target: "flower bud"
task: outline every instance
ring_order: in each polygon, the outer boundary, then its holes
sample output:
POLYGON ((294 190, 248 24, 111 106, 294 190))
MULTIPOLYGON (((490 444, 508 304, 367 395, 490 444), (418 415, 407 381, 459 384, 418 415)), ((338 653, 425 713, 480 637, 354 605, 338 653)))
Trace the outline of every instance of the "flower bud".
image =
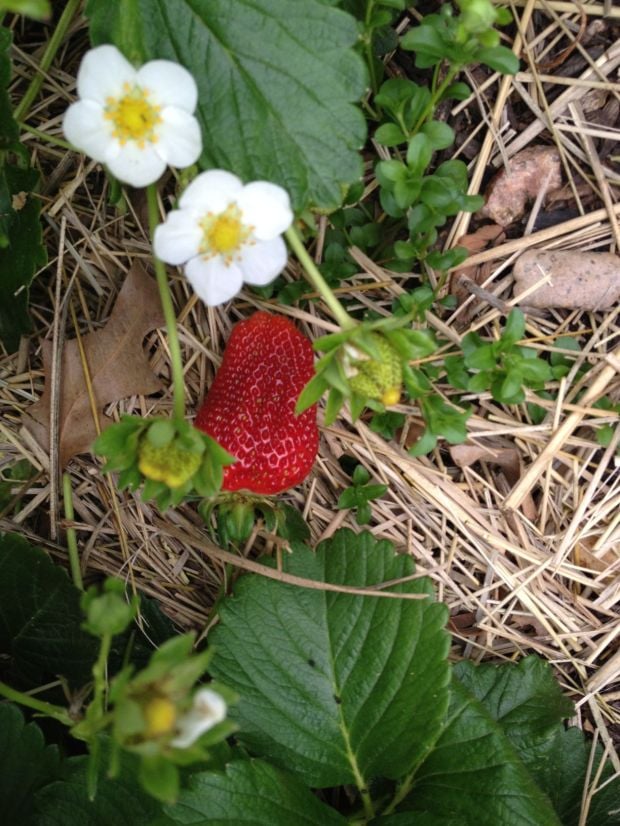
POLYGON ((368 357, 367 353, 362 353, 360 359, 353 359, 349 352, 347 356, 350 362, 345 367, 345 372, 350 375, 349 386, 354 393, 365 398, 379 401, 388 406, 396 404, 400 398, 402 381, 402 365, 400 355, 387 339, 377 333, 371 333, 372 342, 380 354, 380 358, 368 357))
POLYGON ((171 488, 179 488, 194 475, 200 466, 202 461, 201 454, 181 448, 174 441, 164 446, 156 446, 148 439, 143 439, 139 448, 139 471, 148 479, 163 482, 171 488))

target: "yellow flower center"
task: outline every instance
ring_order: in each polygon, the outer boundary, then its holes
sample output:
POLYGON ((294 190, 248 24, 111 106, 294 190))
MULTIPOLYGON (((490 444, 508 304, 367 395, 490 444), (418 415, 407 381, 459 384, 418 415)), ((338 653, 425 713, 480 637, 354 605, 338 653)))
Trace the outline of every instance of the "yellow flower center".
POLYGON ((160 107, 149 102, 147 89, 125 83, 123 87, 124 94, 120 98, 107 97, 104 118, 111 122, 113 127, 113 136, 123 145, 129 141, 136 141, 139 147, 143 149, 146 142, 155 143, 158 139, 155 129, 161 122, 160 107))
POLYGON ((153 697, 143 708, 143 714, 145 719, 146 725, 144 736, 148 739, 156 738, 163 735, 168 734, 172 731, 175 725, 177 717, 177 712, 176 707, 172 701, 166 697, 153 697))
POLYGON ((207 258, 216 255, 222 256, 228 265, 244 244, 249 243, 253 228, 242 222, 240 209, 233 202, 224 211, 216 215, 209 213, 202 220, 200 224, 203 234, 202 242, 200 246, 200 253, 207 258))
POLYGON ((155 447, 146 438, 140 446, 138 467, 141 473, 148 479, 163 482, 173 489, 181 486, 191 478, 201 465, 202 457, 198 454, 183 449, 172 443, 163 447, 155 447))

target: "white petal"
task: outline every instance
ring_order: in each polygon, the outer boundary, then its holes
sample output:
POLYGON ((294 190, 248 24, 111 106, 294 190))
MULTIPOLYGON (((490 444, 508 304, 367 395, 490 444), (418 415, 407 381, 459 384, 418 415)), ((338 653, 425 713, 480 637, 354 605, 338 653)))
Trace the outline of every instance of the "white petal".
POLYGON ((233 298, 241 289, 243 282, 243 278, 241 270, 236 264, 232 263, 227 266, 221 257, 206 259, 199 256, 190 260, 185 267, 185 273, 195 292, 207 306, 217 306, 233 298))
POLYGON ((198 216, 190 210, 174 210, 168 214, 164 223, 157 226, 154 233, 153 244, 155 255, 161 260, 173 265, 179 265, 186 262, 198 254, 202 233, 197 221, 198 216))
POLYGON ((87 52, 82 61, 77 76, 77 90, 79 97, 96 101, 103 104, 109 96, 116 97, 121 93, 124 83, 135 83, 136 71, 118 49, 111 45, 102 45, 87 52))
POLYGON ((244 282, 251 285, 262 286, 272 281, 285 267, 287 260, 287 250, 283 239, 279 236, 269 241, 260 241, 244 246, 241 252, 241 259, 240 266, 242 270, 244 282))
POLYGON ((241 192, 243 185, 238 177, 224 170, 209 170, 198 175, 185 190, 179 201, 179 205, 183 208, 188 207, 194 208, 202 213, 211 212, 217 214, 223 211, 232 202, 236 200, 237 195, 241 192))
POLYGON ((109 125, 104 116, 104 111, 101 105, 89 100, 75 102, 69 107, 64 115, 63 128, 67 140, 77 148, 96 160, 101 162, 105 160, 106 154, 113 139, 109 125))
POLYGON ((186 748, 196 741, 201 735, 226 718, 227 705, 224 699, 215 692, 209 689, 201 689, 194 696, 192 709, 180 718, 178 725, 179 734, 171 742, 172 746, 178 748, 186 748))
POLYGON ((166 60, 153 60, 143 65, 137 72, 137 82, 142 88, 146 88, 154 101, 163 106, 176 106, 191 114, 196 108, 198 95, 197 86, 191 73, 178 63, 166 60))
POLYGON ((202 150, 202 139, 200 127, 196 119, 190 114, 182 109, 168 105, 161 112, 162 122, 157 128, 158 141, 156 148, 161 157, 170 165, 180 168, 184 168, 196 162, 202 150))
POLYGON ((291 225, 293 217, 288 194, 283 188, 269 182, 257 181, 244 186, 242 193, 237 198, 237 202, 242 212, 244 223, 251 225, 254 229, 254 235, 260 240, 269 240, 282 233, 291 225))
POLYGON ((136 187, 144 187, 156 181, 165 170, 166 164, 156 151, 153 144, 147 144, 141 149, 136 142, 130 141, 119 148, 118 141, 114 141, 106 154, 105 161, 113 175, 121 181, 136 187))

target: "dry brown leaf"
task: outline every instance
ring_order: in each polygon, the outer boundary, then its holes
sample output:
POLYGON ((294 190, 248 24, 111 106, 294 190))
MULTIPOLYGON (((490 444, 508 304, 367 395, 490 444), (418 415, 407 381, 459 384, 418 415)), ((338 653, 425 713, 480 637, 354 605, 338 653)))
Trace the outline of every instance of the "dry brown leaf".
MULTIPOLYGON (((104 405, 135 394, 149 394, 161 389, 161 384, 151 368, 142 347, 142 341, 147 332, 164 324, 156 282, 136 263, 128 273, 106 325, 100 330, 83 336, 82 341, 100 422, 104 405)), ((97 434, 90 405, 77 339, 65 342, 60 366, 59 445, 59 460, 62 468, 75 455, 88 451, 97 434)), ((27 410, 24 416, 24 424, 47 453, 50 448, 51 364, 52 346, 50 341, 43 341, 43 364, 45 375, 45 387, 41 398, 27 410)))
MULTIPOLYGON (((520 453, 516 447, 494 447, 487 445, 462 444, 449 447, 452 459, 459 468, 468 467, 480 461, 501 467, 507 480, 512 487, 518 483, 522 473, 522 465, 520 453)), ((523 514, 532 521, 537 518, 537 508, 532 497, 529 493, 522 503, 523 514)))
POLYGON ((532 249, 522 254, 516 262, 513 271, 515 282, 514 291, 517 296, 541 281, 539 287, 525 296, 520 303, 539 308, 557 308, 591 310, 608 309, 620 299, 620 257, 611 253, 564 251, 547 251, 532 249))
POLYGON ((485 194, 486 202, 480 213, 503 227, 507 226, 522 217, 525 212, 527 201, 536 198, 543 186, 548 194, 562 185, 560 155, 556 147, 533 146, 518 152, 501 171, 496 174, 488 186, 485 194))

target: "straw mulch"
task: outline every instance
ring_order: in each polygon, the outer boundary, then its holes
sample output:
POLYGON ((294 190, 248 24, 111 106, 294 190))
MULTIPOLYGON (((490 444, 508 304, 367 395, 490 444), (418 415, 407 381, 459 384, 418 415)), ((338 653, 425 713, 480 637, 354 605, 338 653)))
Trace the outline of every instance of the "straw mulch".
MULTIPOLYGON (((596 732, 620 766, 611 743, 620 720, 620 578, 620 432, 616 416, 591 406, 601 395, 620 401, 619 307, 607 312, 545 312, 528 316, 528 336, 541 351, 550 352, 558 335, 574 335, 582 349, 571 372, 553 387, 558 398, 540 402, 549 411, 543 423, 532 425, 525 405, 504 407, 485 395, 469 399, 476 409, 469 421, 471 443, 513 450, 517 460, 517 479, 492 461, 459 468, 445 445, 426 458, 410 458, 406 448, 420 421, 417 407, 404 404, 396 408, 409 417, 399 441, 387 442, 369 429, 367 419, 352 424, 346 415, 322 431, 320 454, 309 480, 283 497, 303 511, 315 540, 328 537, 343 524, 358 529, 351 513, 335 510, 335 501, 350 481, 339 460, 345 454, 363 464, 389 491, 373 505, 372 532, 414 556, 418 571, 434 580, 438 597, 450 606, 455 657, 501 660, 536 652, 551 661, 561 683, 577 704, 578 722, 596 732), (595 426, 616 424, 615 436, 607 449, 596 442, 595 426), (583 387, 593 389, 585 404, 576 399, 583 387), (575 378, 584 362, 589 368, 586 379, 575 378)), ((528 248, 618 251, 620 208, 615 204, 620 178, 617 120, 620 12, 604 3, 526 2, 514 3, 523 70, 512 79, 475 71, 468 76, 474 95, 445 114, 451 124, 467 124, 456 155, 469 160, 474 191, 483 191, 490 172, 531 144, 556 145, 563 161, 566 217, 547 225, 539 198, 514 237, 471 258, 468 264, 486 266, 483 296, 473 294, 455 312, 429 316, 430 324, 444 340, 456 343, 471 328, 486 336, 496 335, 512 296, 512 264, 528 248), (605 105, 617 113, 615 124, 599 116, 605 105)), ((23 140, 43 174, 42 205, 49 264, 33 285, 31 310, 35 331, 15 355, 0 357, 0 464, 5 467, 24 457, 36 468, 36 477, 15 489, 20 502, 1 513, 0 530, 18 530, 66 563, 57 451, 45 455, 21 425, 21 413, 42 394, 41 341, 53 338, 56 319, 56 359, 65 340, 102 327, 131 263, 150 260, 143 195, 133 192, 124 213, 109 204, 106 179, 94 163, 25 132, 23 140)), ((230 573, 191 504, 162 515, 137 496, 119 494, 92 455, 82 455, 69 463, 82 565, 88 578, 115 573, 158 601, 179 626, 207 629, 214 597, 230 573)), ((335 329, 326 308, 314 301, 296 307, 276 306, 246 292, 229 307, 208 310, 195 300, 181 276, 171 272, 185 361, 188 410, 194 413, 210 383, 233 324, 259 307, 290 315, 312 339, 335 329)), ((61 137, 61 114, 73 97, 76 66, 88 43, 83 20, 76 20, 26 122, 47 135, 61 137)), ((384 270, 353 249, 359 272, 342 287, 359 305, 385 315, 408 277, 384 270)), ((47 38, 38 26, 15 27, 15 97, 23 92, 47 38)), ((151 397, 130 397, 108 407, 107 416, 166 414, 172 409, 170 391, 151 397)), ((160 329, 143 341, 152 366, 169 388, 167 340, 160 329)), ((281 546, 260 524, 236 563, 281 546)), ((469 229, 472 216, 460 215, 444 240, 452 244, 469 229)), ((368 154, 366 198, 373 199, 372 155, 368 154)), ((326 219, 312 251, 320 261, 326 219)), ((302 277, 293 261, 285 278, 302 277)), ((396 56, 388 71, 403 72, 396 56)), ((173 193, 175 181, 168 179, 165 192, 173 193)))

